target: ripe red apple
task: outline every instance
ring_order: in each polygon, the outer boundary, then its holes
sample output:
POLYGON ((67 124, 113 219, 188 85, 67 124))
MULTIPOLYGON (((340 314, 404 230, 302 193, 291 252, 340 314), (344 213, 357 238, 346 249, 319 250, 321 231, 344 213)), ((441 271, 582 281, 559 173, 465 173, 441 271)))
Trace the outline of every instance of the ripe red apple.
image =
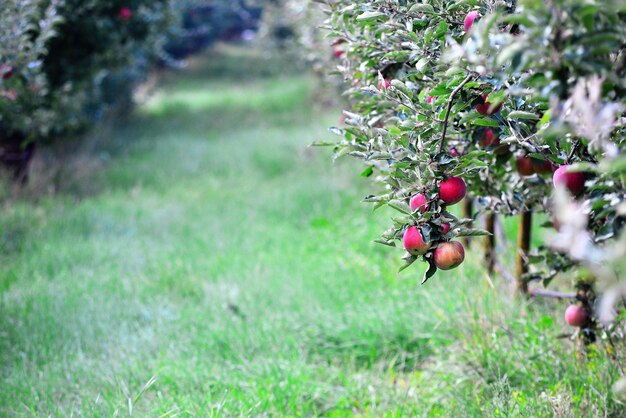
POLYGON ((435 100, 436 96, 428 96, 426 101, 427 101, 428 104, 430 104, 435 100))
POLYGON ((467 14, 464 20, 464 28, 467 33, 470 30, 473 25, 475 20, 480 17, 480 13, 476 11, 472 11, 467 14))
POLYGON ((333 52, 333 56, 336 58, 340 58, 346 53, 342 50, 338 49, 334 49, 333 52))
POLYGON ((554 173, 553 178, 553 183, 555 187, 559 187, 564 186, 569 190, 572 195, 577 196, 581 194, 584 190, 585 186, 585 177, 584 173, 578 172, 567 172, 571 165, 563 165, 558 168, 554 173))
POLYGON ((459 241, 442 242, 434 251, 433 257, 436 267, 442 270, 450 270, 456 268, 464 261, 465 253, 463 245, 459 241))
POLYGON ((535 173, 540 174, 545 174, 554 172, 556 167, 549 161, 547 160, 543 160, 536 158, 532 158, 533 169, 535 173))
POLYGON ((451 229, 451 225, 448 223, 442 223, 441 228, 442 226, 443 234, 444 235, 446 235, 451 229))
POLYGON ((508 145, 502 144, 499 138, 491 128, 487 128, 479 141, 479 145, 483 148, 494 147, 493 153, 497 155, 504 155, 510 152, 508 145))
POLYGON ((119 11, 119 17, 123 20, 129 20, 132 18, 133 14, 132 10, 130 8, 126 7, 122 7, 119 11))
POLYGON ((407 251, 413 255, 423 255, 430 249, 431 245, 430 243, 426 243, 423 238, 419 229, 415 226, 409 226, 406 230, 403 236, 403 241, 404 247, 407 251))
POLYGON ((528 157, 518 157, 516 160, 516 166, 518 173, 524 176, 529 176, 534 174, 535 172, 534 167, 532 161, 532 159, 528 157))
POLYGON ((482 98, 483 102, 479 104, 477 104, 475 108, 480 114, 488 116, 492 115, 498 112, 502 106, 502 104, 501 103, 496 106, 486 100, 488 96, 489 95, 482 95, 482 98))
POLYGON ((448 205, 452 205, 458 203, 465 197, 466 193, 466 185, 463 179, 459 177, 450 177, 440 183, 439 188, 439 197, 444 203, 448 205))
POLYGON ((589 314, 586 309, 578 305, 570 305, 565 312, 565 319, 568 324, 572 326, 579 327, 583 327, 588 323, 589 319, 589 314))
POLYGON ((3 80, 5 80, 9 79, 13 76, 14 70, 13 66, 6 64, 2 64, 4 65, 0 65, 0 76, 1 74, 3 80))
MULTIPOLYGON (((384 88, 387 89, 390 87, 391 83, 391 79, 384 78, 384 88)), ((381 80, 379 80, 377 86, 378 90, 380 90, 383 88, 383 84, 381 80)))
POLYGON ((428 206, 427 201, 427 199, 425 195, 420 193, 413 196, 410 200, 410 207, 412 211, 416 211, 419 207, 422 213, 426 212, 428 206))
POLYGON ((454 147, 451 147, 449 150, 450 155, 454 157, 459 157, 461 155, 459 151, 454 147))

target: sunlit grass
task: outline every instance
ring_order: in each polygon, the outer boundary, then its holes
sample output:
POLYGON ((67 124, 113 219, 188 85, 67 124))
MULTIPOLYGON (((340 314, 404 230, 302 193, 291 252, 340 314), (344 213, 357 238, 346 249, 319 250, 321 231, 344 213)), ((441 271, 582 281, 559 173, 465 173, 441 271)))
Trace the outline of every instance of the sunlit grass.
MULTIPOLYGON (((0 416, 129 416, 241 416, 361 415, 372 416, 550 416, 620 416, 624 409, 611 398, 610 386, 619 372, 601 349, 588 361, 577 361, 571 342, 555 338, 566 329, 559 315, 566 302, 514 300, 508 284, 500 279, 489 281, 484 274, 479 241, 468 252, 467 262, 457 271, 439 274, 422 287, 418 285, 424 267, 418 265, 398 275, 401 251, 371 243, 387 227, 389 212, 373 212, 359 200, 377 186, 358 176, 361 168, 347 160, 332 165, 328 150, 306 148, 314 140, 328 137, 325 127, 336 123, 338 111, 316 111, 309 99, 313 81, 301 76, 262 77, 237 83, 212 67, 220 57, 210 56, 183 75, 175 77, 125 125, 115 130, 108 145, 97 151, 111 156, 105 167, 87 180, 98 187, 89 197, 67 193, 4 205, 0 222, 0 416)), ((240 62, 246 51, 229 50, 240 62)))

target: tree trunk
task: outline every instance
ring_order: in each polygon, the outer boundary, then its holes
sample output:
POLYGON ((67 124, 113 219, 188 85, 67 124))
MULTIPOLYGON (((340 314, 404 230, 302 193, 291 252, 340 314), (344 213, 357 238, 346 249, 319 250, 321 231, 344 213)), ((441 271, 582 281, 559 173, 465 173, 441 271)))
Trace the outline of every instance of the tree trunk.
POLYGON ((518 292, 524 295, 528 295, 528 283, 522 278, 528 271, 528 256, 530 248, 532 221, 532 212, 528 211, 525 211, 520 214, 520 218, 518 234, 517 251, 518 249, 517 258, 517 263, 516 280, 518 292))

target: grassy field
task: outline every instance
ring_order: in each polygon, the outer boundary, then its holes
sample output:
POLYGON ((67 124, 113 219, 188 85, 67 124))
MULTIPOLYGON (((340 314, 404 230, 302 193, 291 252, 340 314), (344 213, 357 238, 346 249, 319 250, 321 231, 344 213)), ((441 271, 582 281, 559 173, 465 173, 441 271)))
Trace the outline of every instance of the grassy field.
POLYGON ((626 409, 612 398, 610 387, 619 371, 600 348, 586 361, 577 360, 571 340, 555 338, 567 329, 560 316, 567 302, 513 300, 509 286, 501 279, 488 280, 483 271, 479 244, 468 252, 467 262, 455 272, 439 274, 422 287, 420 266, 397 275, 401 252, 371 242, 386 228, 389 213, 375 212, 359 201, 374 187, 358 175, 361 167, 347 160, 331 164, 329 150, 306 148, 311 141, 329 137, 325 128, 336 122, 339 111, 319 110, 310 100, 316 84, 307 76, 276 76, 250 52, 224 48, 198 60, 188 72, 169 77, 159 91, 93 152, 107 163, 79 180, 87 187, 72 187, 45 197, 12 199, 0 208, 0 416, 171 416, 450 416, 459 417, 500 416, 624 416, 626 409))

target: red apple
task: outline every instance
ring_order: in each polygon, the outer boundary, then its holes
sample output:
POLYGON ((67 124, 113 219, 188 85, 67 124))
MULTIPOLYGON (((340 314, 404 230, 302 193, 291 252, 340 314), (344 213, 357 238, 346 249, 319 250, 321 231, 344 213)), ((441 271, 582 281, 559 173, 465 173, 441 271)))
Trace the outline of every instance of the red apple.
POLYGON ((449 223, 442 223, 441 226, 443 231, 442 234, 445 235, 451 230, 451 227, 449 223))
POLYGON ((565 319, 568 324, 572 326, 579 327, 583 327, 588 323, 589 319, 589 314, 586 309, 578 305, 570 305, 565 312, 565 319))
MULTIPOLYGON (((391 83, 391 79, 384 78, 384 88, 387 89, 390 87, 391 83)), ((378 90, 382 90, 383 86, 383 84, 381 80, 379 80, 377 86, 378 90)))
POLYGON ((459 151, 454 147, 451 147, 449 150, 450 155, 454 157, 459 157, 461 155, 459 151))
POLYGON ((555 167, 551 162, 547 160, 543 160, 536 158, 532 158, 532 161, 534 172, 538 174, 543 174, 552 173, 555 171, 555 167))
POLYGON ((465 197, 466 193, 466 185, 463 179, 459 177, 450 177, 440 183, 439 188, 439 197, 444 203, 448 205, 452 205, 458 203, 465 197))
POLYGON ((470 30, 473 25, 475 20, 480 17, 480 13, 476 11, 472 11, 467 14, 464 20, 464 28, 467 33, 470 30))
POLYGON ((490 102, 486 100, 488 96, 489 95, 482 95, 483 102, 479 104, 475 107, 478 112, 479 113, 483 115, 489 116, 494 114, 498 112, 502 106, 502 104, 501 103, 495 106, 490 102))
POLYGON ((516 165, 518 173, 524 176, 529 176, 534 174, 535 173, 534 168, 532 161, 532 159, 528 157, 518 157, 516 160, 516 165))
POLYGON ((430 248, 431 244, 425 242, 419 229, 415 226, 409 226, 406 230, 403 236, 403 241, 404 247, 407 251, 413 255, 422 255, 426 253, 430 248))
POLYGON ((410 207, 412 211, 416 211, 419 207, 422 213, 426 212, 428 206, 427 201, 427 199, 425 195, 420 193, 413 196, 410 200, 410 207))
POLYGON ((1 74, 3 80, 5 80, 9 79, 13 76, 14 70, 12 66, 7 64, 2 64, 4 65, 0 65, 0 76, 1 74))
POLYGON ((335 58, 339 58, 343 56, 346 53, 342 50, 338 49, 334 49, 333 51, 333 55, 335 58))
POLYGON ((494 147, 493 152, 497 155, 502 155, 506 154, 510 152, 509 146, 505 144, 501 144, 500 140, 493 130, 491 128, 487 128, 479 141, 479 145, 483 148, 494 147))
POLYGON ((427 101, 428 104, 430 104, 435 100, 436 96, 428 96, 426 101, 427 101))
POLYGON ((465 253, 463 245, 459 241, 442 242, 434 251, 433 257, 436 267, 442 270, 450 270, 456 268, 464 261, 465 253))
POLYGON ((584 190, 585 186, 585 177, 584 173, 578 172, 567 172, 571 165, 563 165, 558 168, 554 173, 553 178, 553 183, 555 187, 560 187, 564 186, 569 190, 572 195, 577 196, 581 194, 584 190))
POLYGON ((130 8, 126 7, 122 7, 119 11, 119 17, 123 20, 129 20, 132 18, 133 14, 132 10, 130 8))

